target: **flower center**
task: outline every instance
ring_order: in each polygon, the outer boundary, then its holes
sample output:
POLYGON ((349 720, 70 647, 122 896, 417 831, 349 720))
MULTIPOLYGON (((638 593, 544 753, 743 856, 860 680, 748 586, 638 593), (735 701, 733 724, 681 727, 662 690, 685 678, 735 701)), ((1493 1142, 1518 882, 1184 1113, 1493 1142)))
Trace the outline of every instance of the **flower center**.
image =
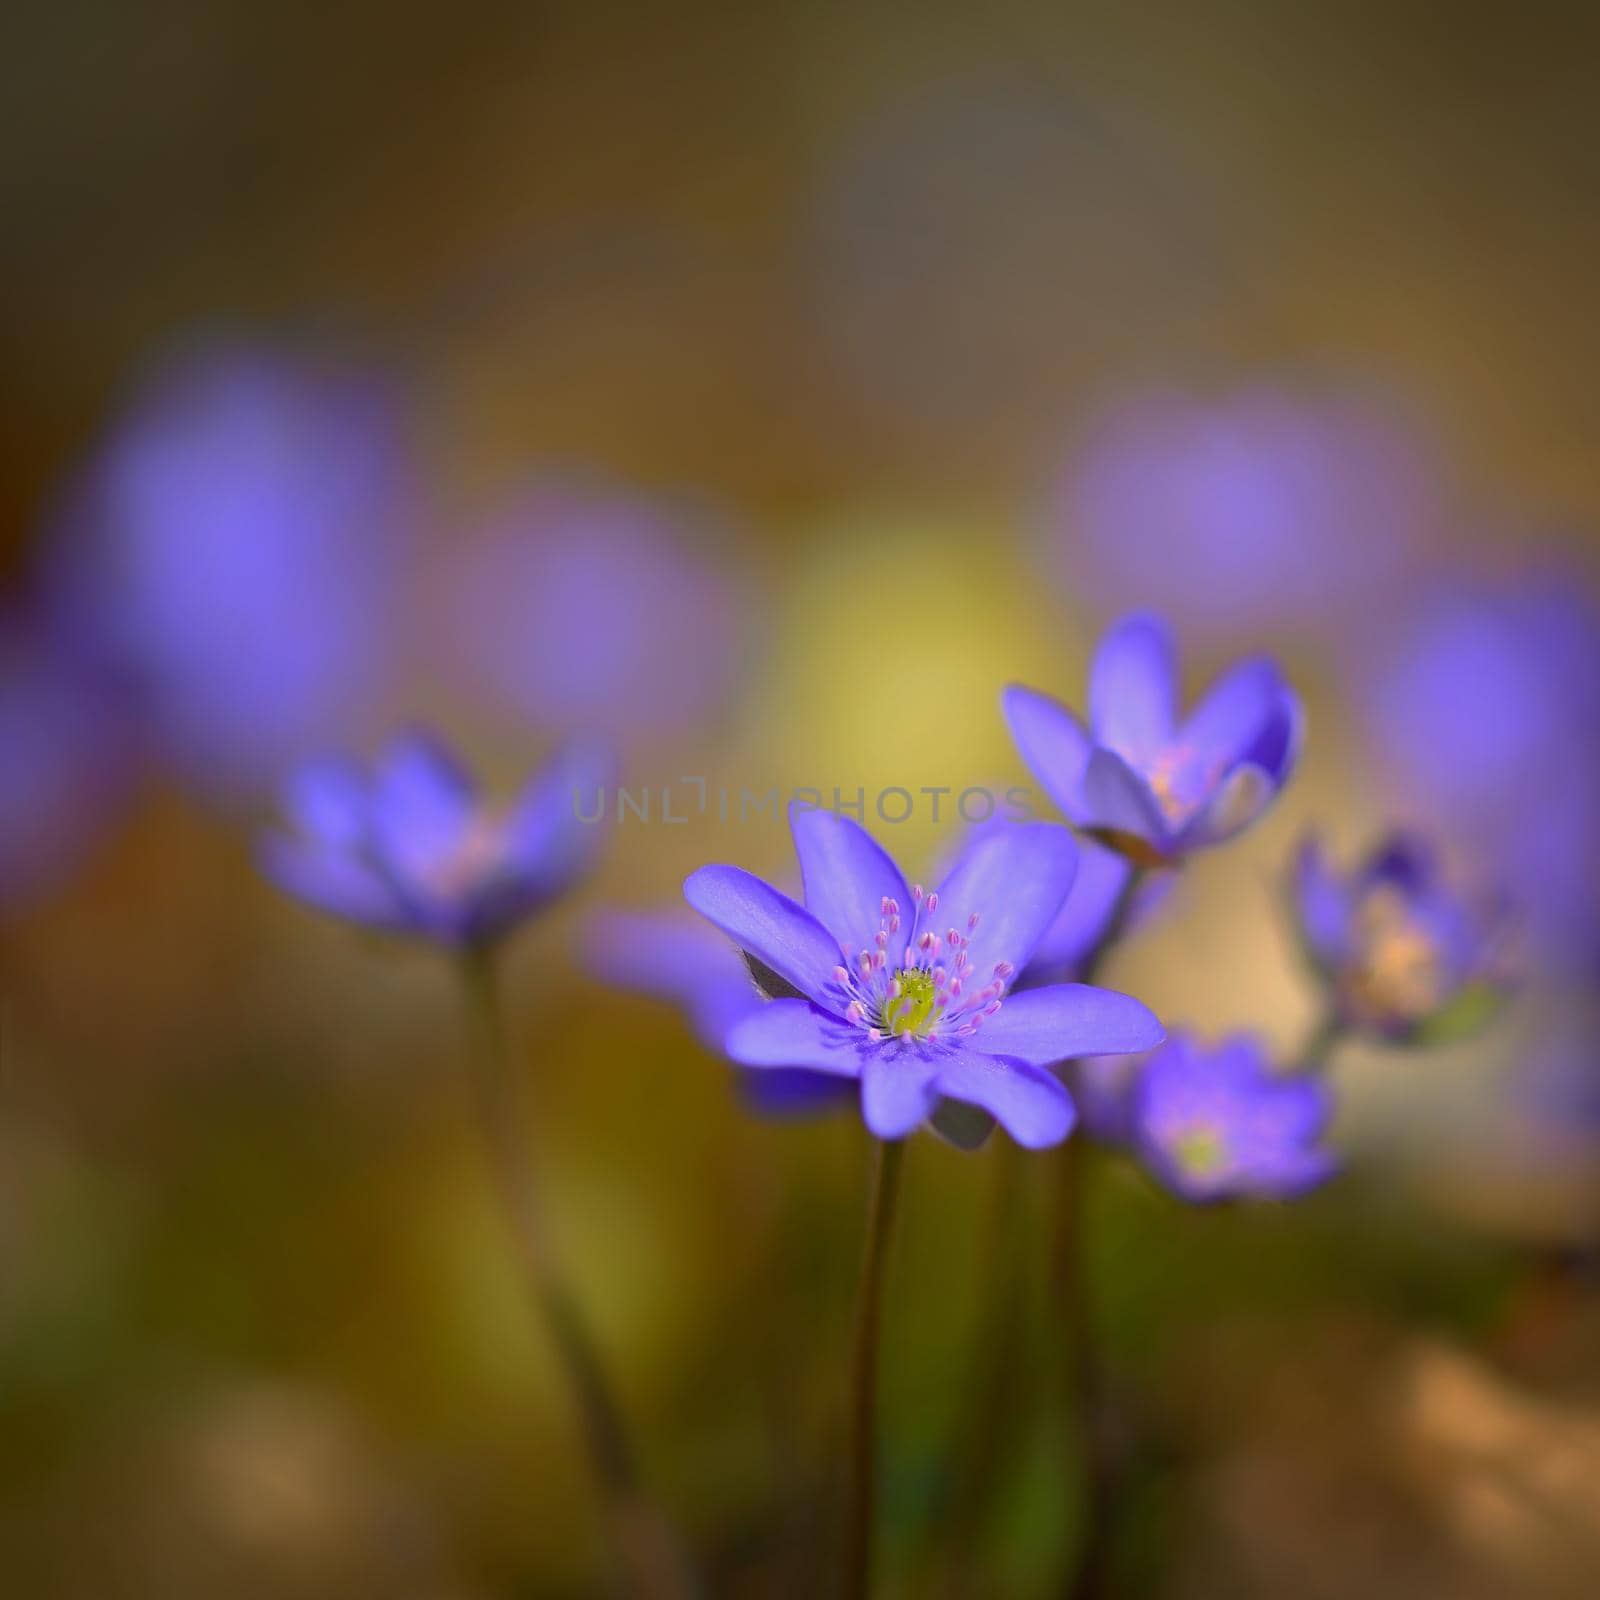
POLYGON ((1446 983, 1445 964, 1436 941, 1412 914, 1404 895, 1387 885, 1368 893, 1358 910, 1358 954, 1347 986, 1351 999, 1362 1014, 1379 1019, 1417 1020, 1429 1014, 1442 1003, 1446 983))
POLYGON ((903 934, 899 901, 886 897, 882 900, 880 924, 871 946, 853 954, 844 947, 846 963, 834 969, 833 985, 841 1017, 864 1031, 873 1043, 917 1040, 931 1042, 944 1036, 969 1037, 998 1010, 1015 968, 1008 960, 995 962, 988 981, 980 981, 973 965, 971 941, 980 919, 975 911, 966 918, 966 930, 938 926, 939 896, 913 885, 914 906, 910 934, 903 934))
POLYGON ((931 972, 922 968, 903 968, 896 973, 882 1010, 882 1029, 891 1036, 924 1036, 927 1029, 944 1009, 944 996, 936 986, 931 972))
POLYGON ((1188 747, 1176 746, 1163 751, 1148 768, 1146 778, 1152 794, 1169 822, 1176 825, 1186 821, 1203 797, 1213 775, 1196 761, 1194 754, 1188 747))
POLYGON ((430 891, 448 899, 471 893, 496 870, 504 854, 503 828, 497 819, 485 815, 474 818, 452 848, 427 864, 417 875, 430 891))
POLYGON ((1227 1166, 1228 1155, 1226 1144, 1215 1126, 1199 1124, 1185 1130, 1174 1138, 1171 1147, 1172 1157, 1180 1169, 1191 1178, 1203 1180, 1216 1176, 1227 1166))

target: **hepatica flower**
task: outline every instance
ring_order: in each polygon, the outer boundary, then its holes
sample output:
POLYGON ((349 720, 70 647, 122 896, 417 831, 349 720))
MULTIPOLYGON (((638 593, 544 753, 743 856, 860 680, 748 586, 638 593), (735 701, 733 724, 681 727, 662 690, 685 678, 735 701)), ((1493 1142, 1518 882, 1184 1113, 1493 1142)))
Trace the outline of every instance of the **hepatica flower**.
POLYGON ((1239 1197, 1292 1198, 1332 1176, 1337 1162, 1320 1144, 1333 1112, 1333 1093, 1322 1079, 1275 1075, 1258 1040, 1242 1034, 1208 1049, 1189 1036, 1175 1035, 1145 1061, 1132 1094, 1130 1137, 1147 1170, 1181 1198, 1201 1203, 1239 1197))
POLYGON ((1411 815, 1425 816, 1459 845, 1503 863, 1545 967, 1557 964, 1592 975, 1600 961, 1600 755, 1592 732, 1600 718, 1600 604, 1583 571, 1558 569, 1485 586, 1448 589, 1427 599, 1387 651, 1369 651, 1361 664, 1366 707, 1384 773, 1411 815))
POLYGON ((731 1027, 723 1044, 732 1059, 752 1068, 803 1067, 859 1081, 863 1119, 878 1138, 898 1140, 934 1114, 946 1099, 977 1107, 1028 1148, 1052 1145, 1067 1137, 1075 1120, 1071 1098, 1047 1066, 1075 1055, 1147 1049, 1162 1037, 1161 1025, 1142 1003, 1111 991, 1070 983, 1013 993, 1013 982, 1071 890, 1078 852, 1068 829, 1034 822, 979 833, 936 891, 909 886, 888 854, 855 822, 828 811, 794 808, 790 821, 804 885, 803 907, 740 868, 714 864, 692 874, 684 886, 687 900, 768 974, 775 998, 731 1027))
POLYGON ((579 812, 592 816, 594 789, 609 779, 609 762, 592 749, 573 746, 552 759, 507 809, 493 809, 451 753, 427 735, 412 732, 395 740, 369 775, 347 761, 307 763, 291 779, 284 798, 292 832, 273 832, 261 844, 262 869, 281 889, 320 909, 375 929, 410 934, 463 948, 487 944, 569 888, 588 866, 598 840, 598 828, 581 822, 579 812))
POLYGON ((1315 836, 1305 839, 1294 861, 1292 895, 1300 933, 1308 955, 1328 985, 1338 1021, 1344 1026, 1398 1040, 1428 1042, 1465 1032, 1492 1012, 1506 981, 1503 953, 1507 916, 1502 904, 1473 902, 1448 883, 1433 852, 1418 838, 1395 834, 1349 872, 1338 872, 1315 836))
POLYGON ((1003 694, 1004 712, 1019 751, 1042 786, 1075 824, 1145 865, 1161 865, 1232 837, 1260 816, 1290 775, 1298 754, 1302 717, 1299 701, 1272 660, 1249 658, 1226 673, 1186 717, 1179 717, 1176 654, 1169 627, 1159 618, 1136 613, 1111 628, 1096 653, 1090 677, 1088 726, 1063 704, 1040 692, 1013 684, 1003 694))
POLYGON ((98 636, 108 656, 139 690, 144 717, 160 751, 212 797, 253 797, 274 785, 293 762, 356 733, 384 701, 393 664, 399 580, 414 500, 395 401, 374 379, 333 364, 294 360, 272 349, 222 346, 202 350, 160 368, 107 439, 65 505, 55 575, 59 606, 98 636))
POLYGON ((540 484, 511 499, 462 551, 443 587, 451 667, 471 688, 541 726, 599 731, 614 742, 659 739, 702 725, 724 710, 736 686, 743 643, 741 620, 749 611, 737 563, 727 559, 721 529, 711 514, 611 487, 540 484))
MULTIPOLYGON (((681 907, 670 911, 601 914, 589 927, 588 962, 600 977, 615 986, 673 1002, 683 1008, 702 1043, 719 1053, 731 1026, 766 1003, 742 957, 718 931, 681 907)), ((835 1107, 852 1097, 853 1085, 835 1075, 801 1068, 740 1071, 740 1092, 755 1112, 777 1116, 835 1107)))
POLYGON ((1274 630, 1336 638, 1353 633, 1351 617, 1369 622, 1375 596, 1400 596, 1421 539, 1441 521, 1442 507, 1437 446, 1413 417, 1381 392, 1314 380, 1249 386, 1218 394, 1149 390, 1120 397, 1092 417, 1060 480, 1051 516, 1050 555, 1077 594, 1086 589, 1112 606, 1136 596, 1215 638, 1246 630, 1274 630))

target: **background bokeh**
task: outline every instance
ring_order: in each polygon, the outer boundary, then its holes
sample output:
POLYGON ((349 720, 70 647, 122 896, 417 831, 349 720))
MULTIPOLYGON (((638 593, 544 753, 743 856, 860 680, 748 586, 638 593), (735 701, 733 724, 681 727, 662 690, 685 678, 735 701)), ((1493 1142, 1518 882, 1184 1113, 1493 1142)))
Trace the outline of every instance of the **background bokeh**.
MULTIPOLYGON (((0 72, 0 177, 10 218, 0 287, 0 1589, 23 1596, 493 1598, 597 1593, 604 1566, 584 1468, 546 1348, 528 1325, 481 1168, 460 1071, 460 1000, 445 961, 323 923, 258 880, 250 846, 293 759, 432 721, 507 789, 567 732, 603 730, 632 784, 842 788, 1022 782, 996 697, 1015 678, 1078 700, 1094 635, 1127 605, 1158 606, 1178 623, 1194 685, 1235 654, 1274 648, 1310 703, 1308 755, 1284 801, 1241 843, 1203 859, 1107 975, 1176 1024, 1257 1028, 1286 1053, 1316 1014, 1278 893, 1293 840, 1315 821, 1348 856, 1393 820, 1436 829, 1463 873, 1517 898, 1526 972, 1519 998, 1485 1039, 1424 1054, 1351 1048, 1336 1065, 1345 1177, 1297 1206, 1189 1211, 1108 1165, 1092 1218, 1098 1318, 1146 1441, 1119 1567, 1130 1596, 1582 1595, 1600 1564, 1599 1166, 1600 664, 1596 20, 1576 7, 990 5, 308 7, 70 2, 18 16, 0 72)), ((790 871, 782 827, 617 825, 596 879, 515 943, 509 982, 561 1244, 638 1421, 647 1469, 729 1596, 817 1595, 859 1233, 866 1143, 854 1118, 764 1123, 669 1007, 605 990, 584 957, 598 908, 658 909, 703 860, 790 871)), ((995 1454, 995 1514, 948 1552, 949 1450, 1002 1256, 1033 1260, 1044 1182, 921 1138, 912 1150, 886 1330, 887 1594, 1038 1595, 1074 1533, 1058 1440, 1021 1422, 995 1454)), ((1049 1384, 1054 1339, 1035 1274, 1013 1358, 1019 1381, 1049 1384)), ((924 814, 881 835, 915 865, 949 842, 924 814)))

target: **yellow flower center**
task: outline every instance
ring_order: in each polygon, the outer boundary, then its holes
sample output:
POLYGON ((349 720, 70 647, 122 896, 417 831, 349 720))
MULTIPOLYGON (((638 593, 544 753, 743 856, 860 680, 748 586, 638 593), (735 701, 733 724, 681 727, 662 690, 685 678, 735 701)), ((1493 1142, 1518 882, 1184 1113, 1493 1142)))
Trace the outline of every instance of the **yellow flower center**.
POLYGON ((922 968, 906 968, 898 971, 882 1010, 882 1025, 884 1032, 892 1036, 923 1036, 944 1008, 944 997, 936 988, 932 974, 922 968))
POLYGON ((1210 1178, 1221 1172, 1227 1165, 1228 1154, 1225 1142, 1216 1127, 1200 1124, 1186 1130, 1173 1140, 1171 1150, 1175 1163, 1189 1176, 1198 1179, 1210 1178))
POLYGON ((1368 893, 1357 912, 1357 958, 1347 984, 1348 996, 1360 1014, 1376 1020, 1400 1019, 1410 1021, 1425 1017, 1441 1005, 1446 984, 1445 963, 1434 939, 1411 915, 1405 896, 1386 884, 1368 893))

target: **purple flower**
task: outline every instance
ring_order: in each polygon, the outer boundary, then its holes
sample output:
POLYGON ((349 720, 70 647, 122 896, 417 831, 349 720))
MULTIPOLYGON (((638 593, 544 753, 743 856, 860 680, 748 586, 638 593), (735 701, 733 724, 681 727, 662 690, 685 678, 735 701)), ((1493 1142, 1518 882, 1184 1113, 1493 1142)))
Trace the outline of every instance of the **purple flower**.
POLYGON ((258 349, 222 347, 167 365, 142 392, 66 502, 54 574, 58 606, 101 640, 109 658, 137 689, 156 745, 208 792, 231 797, 256 793, 278 781, 287 765, 359 731, 387 691, 408 485, 396 423, 386 399, 367 380, 258 349))
MULTIPOLYGON (((587 944, 590 965, 602 979, 616 986, 673 1002, 685 1009, 699 1039, 719 1054, 731 1026, 766 1003, 742 957, 719 932, 682 908, 656 913, 607 912, 593 919, 587 944)), ((766 1115, 782 1115, 837 1107, 853 1097, 855 1086, 835 1075, 802 1068, 739 1071, 739 1090, 753 1110, 766 1115)))
POLYGON ((741 648, 742 595, 726 561, 695 552, 706 540, 705 523, 638 496, 612 490, 543 485, 511 501, 464 554, 446 598, 451 670, 516 713, 548 727, 600 732, 616 740, 671 734, 702 722, 726 706, 741 648))
POLYGON ((1581 572, 1556 572, 1478 588, 1459 588, 1439 593, 1417 611, 1400 640, 1366 664, 1365 699, 1383 773, 1409 813, 1426 818, 1456 844, 1495 861, 1516 893, 1544 962, 1592 972, 1600 962, 1600 760, 1593 733, 1600 720, 1600 609, 1581 572))
POLYGON ((291 778, 285 805, 295 833, 272 833, 262 842, 262 869, 281 889, 324 911, 381 930, 411 934, 458 947, 479 944, 504 936, 519 921, 565 892, 588 868, 598 842, 600 829, 579 819, 595 813, 594 790, 609 779, 610 763, 588 748, 569 747, 536 775, 509 809, 493 810, 449 752, 425 734, 411 733, 394 740, 370 777, 345 761, 309 762, 291 778))
POLYGON ((803 907, 745 871, 720 864, 699 869, 684 884, 688 902, 748 953, 773 1000, 732 1026, 723 1045, 733 1060, 754 1068, 805 1067, 859 1081, 863 1116, 875 1136, 897 1140, 934 1115, 943 1099, 979 1108, 1028 1148, 1059 1143, 1075 1121, 1071 1099, 1048 1065, 1077 1055, 1146 1049, 1163 1037, 1159 1023, 1142 1003, 1111 991, 1065 984, 1012 994, 1012 978, 1027 962, 1071 889, 1078 853, 1068 829, 1049 824, 1019 824, 977 835, 936 892, 909 887, 889 855, 857 824, 835 813, 794 807, 790 820, 804 885, 803 907))
POLYGON ((125 706, 115 685, 65 639, 30 618, 0 610, 0 910, 7 910, 54 890, 76 868, 123 808, 133 784, 136 762, 125 706))
POLYGON ((1250 658, 1223 674, 1185 719, 1179 719, 1176 653, 1170 630, 1160 618, 1134 614, 1110 629, 1095 655, 1089 686, 1089 727, 1058 700, 1015 684, 1004 691, 1003 706, 1013 737, 1031 771, 1072 822, 1146 866, 1174 862, 1190 852, 1229 839, 1258 818, 1285 783, 1297 759, 1303 720, 1299 700, 1270 659, 1250 658))
POLYGON ((1131 1141, 1148 1171, 1181 1198, 1201 1203, 1241 1197, 1292 1198, 1320 1184, 1336 1171, 1336 1160, 1320 1143, 1331 1120, 1334 1096, 1322 1079, 1274 1075, 1260 1042, 1248 1035, 1235 1036, 1208 1050, 1190 1036, 1175 1035, 1145 1061, 1134 1088, 1131 1110, 1131 1141))
POLYGON ((1310 959, 1329 986, 1337 1017, 1344 1026, 1398 1040, 1428 1040, 1453 1035, 1487 1018, 1504 983, 1503 948, 1507 917, 1503 905, 1472 902, 1448 884, 1431 849, 1415 836, 1395 835, 1381 843, 1365 860, 1343 875, 1332 865, 1318 837, 1304 840, 1293 864, 1292 898, 1300 934, 1310 959))
MULTIPOLYGON (((1078 839, 1078 865, 1067 897, 1054 920, 1041 936, 1028 963, 1011 987, 1018 990, 1073 980, 1084 975, 1081 969, 1092 963, 1121 915, 1121 931, 1125 933, 1146 921, 1157 910, 1171 885, 1171 875, 1154 875, 1129 889, 1133 868, 1127 857, 1089 838, 1078 839), (1132 904, 1123 912, 1124 895, 1133 894, 1132 904)), ((985 820, 972 824, 941 863, 947 871, 962 850, 982 834, 1015 825, 998 810, 985 820)))
POLYGON ((1443 517, 1436 448, 1404 411, 1385 398, 1350 386, 1318 382, 1288 386, 1249 387, 1218 395, 1157 391, 1123 397, 1093 419, 1057 490, 1051 553, 1079 595, 1086 589, 1103 605, 1152 604, 1213 635, 1268 629, 1332 632, 1369 617, 1374 598, 1399 589, 1420 540, 1443 517))

